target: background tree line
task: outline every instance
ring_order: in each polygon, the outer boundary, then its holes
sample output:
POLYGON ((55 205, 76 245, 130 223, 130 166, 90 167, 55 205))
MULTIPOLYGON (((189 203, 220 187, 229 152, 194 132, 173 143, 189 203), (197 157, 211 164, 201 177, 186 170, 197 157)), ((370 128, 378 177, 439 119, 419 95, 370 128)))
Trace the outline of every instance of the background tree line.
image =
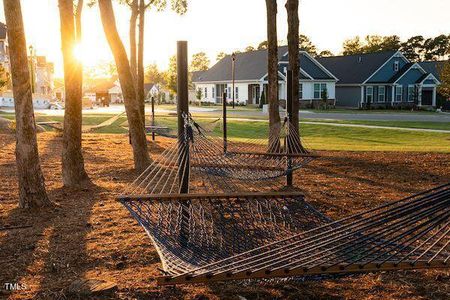
POLYGON ((439 60, 445 60, 450 52, 450 35, 443 35, 443 34, 435 37, 427 38, 420 35, 411 37, 405 41, 401 41, 400 37, 396 35, 389 36, 369 35, 362 39, 358 36, 343 42, 343 55, 348 55, 364 53, 371 53, 380 51, 395 50, 400 50, 410 61, 439 60))
MULTIPOLYGON (((357 36, 353 38, 345 40, 342 45, 342 55, 347 55, 371 53, 382 51, 399 50, 410 60, 414 62, 428 60, 445 60, 450 53, 450 35, 441 34, 435 37, 426 38, 421 35, 413 36, 404 41, 401 40, 399 36, 395 35, 388 36, 374 35, 368 35, 363 38, 357 36)), ((334 55, 332 51, 328 50, 318 51, 317 47, 307 35, 299 34, 299 49, 307 52, 314 56, 325 57, 334 55)), ((257 46, 250 45, 244 48, 243 51, 236 51, 236 53, 254 51, 267 49, 268 41, 261 41, 257 46)), ((217 55, 216 60, 218 61, 228 54, 221 52, 217 55)), ((288 45, 286 41, 281 40, 277 42, 279 46, 283 46, 288 45)))

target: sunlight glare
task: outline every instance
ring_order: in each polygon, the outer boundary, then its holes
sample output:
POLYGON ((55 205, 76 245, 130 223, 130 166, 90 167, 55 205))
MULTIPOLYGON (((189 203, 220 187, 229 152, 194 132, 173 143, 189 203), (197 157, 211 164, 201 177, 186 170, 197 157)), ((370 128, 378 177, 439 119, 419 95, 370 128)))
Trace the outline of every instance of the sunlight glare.
POLYGON ((88 48, 85 43, 79 43, 74 47, 73 51, 74 57, 86 67, 92 67, 98 64, 99 59, 101 56, 97 48, 90 47, 88 48))

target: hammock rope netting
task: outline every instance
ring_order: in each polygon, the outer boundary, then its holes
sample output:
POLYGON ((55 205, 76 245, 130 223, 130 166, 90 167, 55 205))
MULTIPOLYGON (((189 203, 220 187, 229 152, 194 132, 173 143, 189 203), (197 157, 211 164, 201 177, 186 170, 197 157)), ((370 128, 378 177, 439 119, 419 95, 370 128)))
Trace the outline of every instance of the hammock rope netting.
POLYGON ((288 278, 335 274, 346 274, 387 270, 433 268, 447 268, 450 256, 450 183, 334 222, 308 203, 299 192, 279 190, 284 176, 314 159, 314 155, 305 149, 295 128, 286 120, 266 143, 242 141, 226 143, 225 150, 223 140, 213 134, 215 124, 200 126, 189 116, 184 116, 184 136, 180 141, 174 140, 160 155, 155 155, 153 162, 118 199, 130 212, 150 237, 161 259, 163 276, 157 279, 159 284, 176 284, 231 280, 274 278, 288 278), (188 177, 189 194, 179 193, 188 177))

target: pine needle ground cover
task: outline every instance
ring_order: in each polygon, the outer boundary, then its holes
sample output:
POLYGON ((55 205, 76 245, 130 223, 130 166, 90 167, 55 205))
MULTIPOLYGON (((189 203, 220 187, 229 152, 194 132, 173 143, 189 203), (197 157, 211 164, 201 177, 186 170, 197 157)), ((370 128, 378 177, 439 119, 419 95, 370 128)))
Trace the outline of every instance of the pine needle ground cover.
MULTIPOLYGON (((158 256, 144 232, 114 198, 138 175, 132 171, 131 148, 126 134, 85 134, 83 140, 87 170, 93 179, 93 184, 80 191, 63 188, 61 182, 61 136, 54 133, 40 133, 38 137, 43 169, 50 197, 60 205, 56 209, 47 211, 42 218, 30 212, 17 209, 17 189, 14 153, 14 136, 9 134, 0 135, 0 176, 2 184, 0 191, 0 226, 30 225, 31 227, 0 232, 0 282, 16 281, 25 284, 26 289, 11 294, 1 290, 0 298, 27 299, 34 297, 43 299, 72 298, 68 290, 71 283, 82 278, 99 279, 116 282, 119 287, 114 295, 100 298, 133 299, 237 299, 241 296, 247 299, 298 299, 302 297, 318 299, 448 299, 450 295, 450 274, 446 271, 419 271, 370 274, 330 280, 299 283, 253 285, 246 286, 232 283, 176 287, 157 287, 155 278, 160 274, 158 256)), ((322 158, 311 163, 294 176, 294 184, 300 187, 308 201, 328 216, 335 219, 365 210, 392 200, 398 199, 450 180, 450 153, 438 153, 381 151, 377 152, 320 151, 322 158)), ((166 139, 158 137, 156 143, 150 143, 150 151, 160 154, 167 145, 166 139)))

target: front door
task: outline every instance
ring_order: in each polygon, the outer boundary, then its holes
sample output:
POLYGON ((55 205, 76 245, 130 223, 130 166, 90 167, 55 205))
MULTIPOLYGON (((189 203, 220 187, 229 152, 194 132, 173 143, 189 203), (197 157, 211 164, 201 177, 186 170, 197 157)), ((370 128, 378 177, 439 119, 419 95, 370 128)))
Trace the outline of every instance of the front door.
POLYGON ((422 93, 422 105, 426 105, 430 106, 432 105, 433 91, 431 90, 423 90, 422 93))

